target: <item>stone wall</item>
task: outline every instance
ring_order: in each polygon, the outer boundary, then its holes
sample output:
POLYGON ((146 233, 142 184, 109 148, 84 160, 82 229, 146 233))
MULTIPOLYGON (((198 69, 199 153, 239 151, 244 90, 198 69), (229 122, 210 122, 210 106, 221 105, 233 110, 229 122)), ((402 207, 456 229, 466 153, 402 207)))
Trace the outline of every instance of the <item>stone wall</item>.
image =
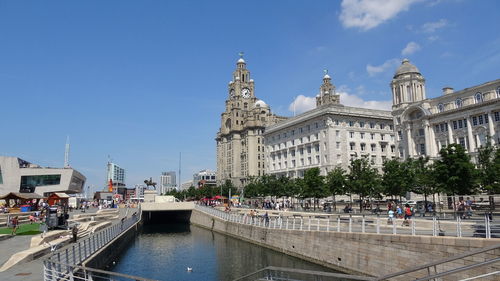
MULTIPOLYGON (((241 239, 338 270, 348 273, 375 276, 380 276, 396 272, 468 251, 493 245, 500 243, 500 239, 464 238, 399 235, 316 231, 284 230, 259 227, 224 221, 194 209, 191 216, 191 223, 206 228, 241 239)), ((449 263, 437 268, 438 272, 454 268, 458 265, 468 264, 489 258, 500 256, 500 249, 463 260, 456 261, 454 265, 449 263)), ((500 269, 500 264, 495 267, 490 266, 469 272, 472 276, 500 269)), ((421 277, 424 272, 420 272, 405 276, 402 280, 421 277)), ((457 276, 452 276, 448 280, 456 280, 457 276)), ((461 277, 469 276, 462 273, 461 277)))

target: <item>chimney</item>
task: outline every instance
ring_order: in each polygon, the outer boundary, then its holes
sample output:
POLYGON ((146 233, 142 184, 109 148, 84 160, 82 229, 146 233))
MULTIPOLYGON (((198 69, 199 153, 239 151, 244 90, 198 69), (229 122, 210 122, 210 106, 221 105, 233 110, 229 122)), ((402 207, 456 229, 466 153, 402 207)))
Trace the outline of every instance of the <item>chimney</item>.
POLYGON ((447 95, 453 93, 454 91, 455 90, 451 87, 445 87, 441 90, 443 91, 443 95, 447 95))

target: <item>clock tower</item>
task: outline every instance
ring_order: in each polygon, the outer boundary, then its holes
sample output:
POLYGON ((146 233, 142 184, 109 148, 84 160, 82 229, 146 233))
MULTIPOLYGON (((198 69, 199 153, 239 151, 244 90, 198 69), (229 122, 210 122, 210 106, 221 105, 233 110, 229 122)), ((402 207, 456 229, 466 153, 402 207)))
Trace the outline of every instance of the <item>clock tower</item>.
POLYGON ((256 98, 255 93, 254 81, 251 77, 242 53, 240 53, 240 57, 236 64, 236 69, 233 71, 232 78, 228 85, 228 94, 225 103, 225 110, 221 115, 221 122, 219 131, 216 138, 217 146, 217 178, 218 184, 221 184, 230 179, 234 186, 244 186, 250 177, 263 175, 265 170, 263 134, 266 126, 273 124, 286 118, 274 115, 266 103, 256 98))

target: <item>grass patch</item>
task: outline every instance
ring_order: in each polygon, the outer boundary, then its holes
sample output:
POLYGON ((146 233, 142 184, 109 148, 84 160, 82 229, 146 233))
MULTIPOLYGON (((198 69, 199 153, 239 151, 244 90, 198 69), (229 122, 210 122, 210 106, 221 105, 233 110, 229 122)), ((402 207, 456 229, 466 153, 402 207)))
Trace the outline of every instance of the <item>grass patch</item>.
MULTIPOLYGON (((41 233, 39 230, 40 224, 41 223, 35 223, 31 224, 24 224, 20 225, 16 232, 16 235, 35 235, 41 233)), ((0 228, 0 234, 11 234, 12 232, 12 228, 2 227, 4 228, 0 228)))

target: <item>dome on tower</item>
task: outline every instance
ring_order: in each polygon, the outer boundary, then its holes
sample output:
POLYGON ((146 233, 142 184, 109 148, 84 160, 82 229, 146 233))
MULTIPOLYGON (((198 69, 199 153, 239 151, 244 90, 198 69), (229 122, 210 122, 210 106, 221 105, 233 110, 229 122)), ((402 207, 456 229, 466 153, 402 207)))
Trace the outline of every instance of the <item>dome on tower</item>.
POLYGON ((404 74, 409 73, 416 73, 420 74, 420 72, 416 66, 410 63, 411 62, 407 59, 403 59, 402 63, 396 71, 394 75, 394 77, 404 74))
POLYGON ((257 100, 254 105, 256 107, 268 107, 268 106, 265 102, 261 100, 257 100))
POLYGON ((324 79, 331 79, 331 77, 327 74, 325 74, 323 78, 324 79))
POLYGON ((237 63, 245 63, 245 60, 243 58, 239 58, 241 59, 238 59, 237 63))

